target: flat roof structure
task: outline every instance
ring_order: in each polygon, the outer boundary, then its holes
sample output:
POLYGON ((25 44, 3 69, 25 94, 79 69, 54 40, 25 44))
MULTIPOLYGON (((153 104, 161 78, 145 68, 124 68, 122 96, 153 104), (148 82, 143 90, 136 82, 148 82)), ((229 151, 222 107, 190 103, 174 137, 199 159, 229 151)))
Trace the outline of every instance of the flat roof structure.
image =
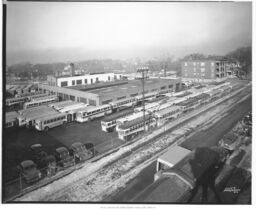
MULTIPOLYGON (((70 100, 79 102, 83 102, 93 106, 97 106, 123 99, 137 96, 142 94, 142 84, 141 80, 120 80, 118 81, 108 82, 92 84, 93 85, 83 85, 68 87, 64 87, 52 86, 45 84, 40 84, 38 88, 51 93, 56 93, 63 100, 70 100)), ((146 79, 145 82, 145 93, 156 92, 162 94, 170 92, 174 92, 180 89, 180 85, 181 83, 180 79, 146 79)))

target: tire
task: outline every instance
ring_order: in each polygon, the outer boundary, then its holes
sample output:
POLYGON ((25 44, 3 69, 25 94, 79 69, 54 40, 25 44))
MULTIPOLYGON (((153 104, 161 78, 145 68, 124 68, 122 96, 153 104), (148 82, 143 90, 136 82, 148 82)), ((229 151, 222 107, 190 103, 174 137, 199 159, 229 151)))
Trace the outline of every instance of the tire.
POLYGON ((64 120, 63 125, 67 124, 66 120, 65 122, 64 120))
POLYGON ((49 129, 49 127, 47 126, 43 129, 46 131, 50 130, 49 129))

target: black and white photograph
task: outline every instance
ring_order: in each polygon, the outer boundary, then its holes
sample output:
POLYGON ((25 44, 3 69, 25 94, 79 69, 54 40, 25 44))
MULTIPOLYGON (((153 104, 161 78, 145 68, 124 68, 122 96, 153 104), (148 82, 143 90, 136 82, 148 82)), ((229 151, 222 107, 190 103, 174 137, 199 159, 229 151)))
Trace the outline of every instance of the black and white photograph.
POLYGON ((14 204, 21 203, 31 204, 68 203, 110 205, 114 207, 138 205, 142 208, 175 204, 184 205, 200 204, 207 205, 234 204, 252 205, 252 103, 253 5, 252 1, 66 1, 14 1, 4 0, 2 4, 3 18, 2 37, 2 160, 2 203, 14 204))

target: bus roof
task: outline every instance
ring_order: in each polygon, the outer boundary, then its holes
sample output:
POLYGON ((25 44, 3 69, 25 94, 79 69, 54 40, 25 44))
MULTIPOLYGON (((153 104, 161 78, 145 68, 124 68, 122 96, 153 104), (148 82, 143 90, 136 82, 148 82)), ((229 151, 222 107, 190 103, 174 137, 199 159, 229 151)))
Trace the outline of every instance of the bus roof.
POLYGON ((120 111, 118 112, 105 117, 104 117, 102 121, 107 122, 112 121, 116 119, 120 118, 126 115, 132 114, 134 112, 133 109, 128 109, 124 110, 120 112, 120 111))
POLYGON ((45 100, 46 99, 57 98, 57 95, 46 95, 48 96, 43 95, 42 97, 38 97, 34 98, 32 96, 32 101, 30 102, 35 102, 45 100))
POLYGON ((156 114, 161 115, 163 115, 176 110, 179 110, 181 108, 178 106, 174 106, 173 104, 173 106, 165 108, 157 112, 156 114))
POLYGON ((64 113, 57 113, 59 112, 55 113, 45 116, 37 118, 36 121, 42 121, 53 118, 62 116, 66 116, 68 114, 64 113))
POLYGON ((108 107, 110 107, 110 105, 106 104, 105 105, 95 106, 89 106, 85 107, 83 111, 79 111, 80 113, 83 112, 90 112, 95 110, 96 109, 100 109, 108 107))
POLYGON ((13 112, 6 112, 5 116, 5 120, 6 124, 7 122, 11 122, 15 120, 16 120, 19 115, 16 111, 11 111, 13 112))
POLYGON ((190 154, 191 151, 187 149, 180 146, 173 146, 175 147, 171 147, 169 150, 159 157, 158 156, 158 161, 166 164, 170 166, 171 167, 173 166, 189 154, 190 154))
MULTIPOLYGON (((128 122, 124 124, 122 124, 118 127, 121 129, 126 129, 130 128, 130 127, 140 123, 144 121, 144 117, 142 117, 144 116, 140 117, 131 121, 128 122)), ((147 114, 145 116, 145 120, 149 120, 147 119, 151 118, 151 116, 147 114)))
POLYGON ((45 117, 51 115, 51 116, 57 113, 59 113, 55 110, 50 110, 48 111, 41 112, 39 113, 35 113, 34 115, 30 115, 26 117, 26 120, 34 120, 45 117))
POLYGON ((27 112, 22 112, 21 115, 26 118, 30 118, 28 117, 39 115, 45 113, 53 112, 57 112, 57 111, 50 107, 44 106, 39 106, 38 109, 35 109, 31 110, 33 109, 30 110, 29 108, 27 112))
POLYGON ((181 94, 175 96, 179 98, 192 94, 191 92, 187 91, 182 94, 181 94))

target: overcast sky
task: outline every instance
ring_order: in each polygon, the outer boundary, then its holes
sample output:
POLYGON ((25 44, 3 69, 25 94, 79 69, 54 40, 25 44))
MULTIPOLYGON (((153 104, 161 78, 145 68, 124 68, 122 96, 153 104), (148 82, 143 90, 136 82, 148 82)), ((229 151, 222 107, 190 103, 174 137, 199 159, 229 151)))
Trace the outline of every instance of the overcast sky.
POLYGON ((102 58, 125 59, 134 57, 149 58, 160 57, 164 55, 172 55, 179 57, 194 52, 209 54, 224 54, 239 47, 251 45, 252 33, 252 18, 251 3, 186 3, 158 3, 154 2, 130 3, 92 3, 84 2, 65 3, 57 2, 53 3, 45 2, 40 3, 30 2, 25 3, 13 2, 8 2, 7 9, 7 54, 8 64, 25 61, 36 62, 48 62, 74 60, 84 60, 94 58, 102 58))

